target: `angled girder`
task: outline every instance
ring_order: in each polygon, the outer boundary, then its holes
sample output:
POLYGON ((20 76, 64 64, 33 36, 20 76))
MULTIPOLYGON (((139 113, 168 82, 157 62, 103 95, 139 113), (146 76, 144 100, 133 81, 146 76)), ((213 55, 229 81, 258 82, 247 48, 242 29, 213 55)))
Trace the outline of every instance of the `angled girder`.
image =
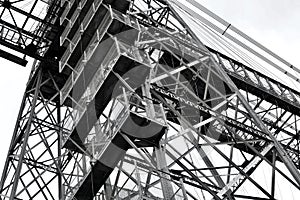
MULTIPOLYGON (((1 182, 1 199, 71 199, 85 193, 100 199, 112 198, 117 199, 139 198, 144 199, 241 199, 278 199, 275 183, 279 177, 284 177, 284 182, 299 190, 298 170, 294 168, 299 159, 298 114, 298 93, 260 73, 212 49, 207 48, 167 1, 159 0, 142 0, 128 1, 96 0, 92 2, 71 0, 62 2, 68 8, 61 21, 66 29, 60 41, 62 46, 67 47, 68 67, 59 69, 58 62, 48 65, 42 62, 35 65, 23 101, 1 182), (137 139, 119 130, 127 116, 122 106, 128 110, 151 119, 160 120, 168 124, 168 129, 159 141, 137 139), (123 146, 127 151, 119 161, 111 157, 116 167, 106 175, 96 177, 105 167, 98 162, 109 163, 109 159, 104 159, 108 148, 115 148, 116 152, 122 151, 110 144, 123 146), (120 69, 143 64, 149 68, 148 76, 139 89, 131 83, 132 75, 144 76, 141 70, 127 76, 121 73, 120 69), (272 188, 265 187, 255 175, 263 173, 264 166, 272 175, 272 188), (109 97, 107 101, 103 101, 115 80, 120 86, 116 96, 109 97), (108 16, 108 23, 102 23, 99 17, 86 19, 82 16, 74 16, 81 12, 99 16, 108 16), (256 193, 246 194, 243 190, 250 185, 256 193), (106 52, 101 61, 90 64, 93 59, 101 56, 106 52), (94 189, 100 185, 104 185, 98 192, 94 189), (109 45, 101 46, 107 39, 109 45), (117 134, 119 138, 118 142, 114 139, 117 134), (90 74, 88 69, 96 70, 90 74), (80 121, 82 127, 77 126, 80 121), (101 184, 94 182, 101 180, 101 184)), ((57 59, 62 62, 63 51, 57 59)))

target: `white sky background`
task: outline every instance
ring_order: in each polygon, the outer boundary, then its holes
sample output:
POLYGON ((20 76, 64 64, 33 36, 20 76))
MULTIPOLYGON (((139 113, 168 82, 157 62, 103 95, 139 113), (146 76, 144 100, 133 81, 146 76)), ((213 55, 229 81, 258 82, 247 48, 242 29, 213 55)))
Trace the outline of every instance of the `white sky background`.
POLYGON ((0 136, 0 172, 2 177, 2 169, 3 169, 7 153, 10 143, 19 110, 21 103, 26 84, 28 79, 31 68, 28 64, 26 68, 13 63, 6 60, 0 57, 0 89, 1 93, 0 104, 0 125, 1 129, 0 136))
POLYGON ((196 0, 213 12, 242 31, 274 52, 292 64, 300 68, 299 50, 300 50, 300 0, 220 0, 196 0))
MULTIPOLYGON (((251 37, 264 45, 300 69, 300 1, 298 0, 212 0, 196 0, 200 3, 251 37)), ((1 93, 0 104, 0 124, 1 128, 0 145, 0 175, 2 175, 2 171, 18 113, 25 87, 31 67, 29 63, 26 68, 22 67, 0 58, 0 89, 1 93)))

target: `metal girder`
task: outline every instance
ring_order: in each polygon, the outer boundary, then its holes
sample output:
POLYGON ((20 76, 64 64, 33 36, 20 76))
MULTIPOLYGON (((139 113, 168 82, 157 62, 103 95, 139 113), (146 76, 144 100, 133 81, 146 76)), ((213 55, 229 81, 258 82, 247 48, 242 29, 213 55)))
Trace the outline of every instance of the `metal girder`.
MULTIPOLYGON (((89 199, 166 199, 277 199, 276 187, 277 175, 284 177, 285 182, 296 189, 300 188, 297 176, 298 172, 294 167, 299 160, 299 117, 294 108, 298 108, 299 93, 244 65, 203 45, 201 41, 167 1, 157 0, 116 1, 98 0, 90 2, 62 1, 67 8, 61 21, 67 24, 60 41, 67 49, 58 60, 62 63, 60 70, 58 65, 47 66, 43 62, 35 64, 23 101, 1 181, 0 193, 2 199, 59 199, 86 198, 77 194, 89 194, 89 199), (129 112, 146 117, 149 121, 156 120, 169 126, 158 141, 141 139, 120 131, 129 112), (117 152, 125 152, 123 157, 115 162, 108 175, 97 175, 105 166, 94 168, 99 160, 109 164, 117 152), (256 172, 261 173, 262 164, 270 169, 272 188, 266 188, 257 177, 252 175, 256 172), (143 76, 143 67, 147 69, 145 80, 137 87, 131 79, 143 76), (110 159, 101 160, 111 143, 115 150, 110 159), (119 72, 129 66, 144 66, 138 71, 127 75, 128 71, 119 72), (242 190, 249 185, 261 192, 248 195, 242 190), (116 95, 107 95, 113 84, 117 84, 116 95), (293 176, 285 175, 279 162, 292 172, 293 176), (96 62, 96 58, 101 57, 104 51, 103 59, 96 62), (118 149, 116 145, 123 146, 123 150, 118 149), (108 96, 107 102, 100 102, 108 96), (287 153, 288 159, 281 153, 287 153), (269 98, 276 98, 276 103, 269 98), (116 142, 116 135, 120 136, 116 142), (97 183, 100 179, 104 183, 97 183)), ((37 20, 32 13, 26 17, 37 20)))
MULTIPOLYGON (((58 151, 59 147, 57 146, 60 139, 60 132, 61 128, 58 121, 58 110, 62 108, 56 106, 51 100, 44 99, 41 95, 40 89, 46 83, 42 81, 42 71, 38 70, 36 78, 32 87, 27 87, 23 100, 21 109, 18 118, 18 123, 16 126, 13 139, 11 143, 4 169, 0 187, 2 198, 9 197, 8 199, 23 198, 28 198, 32 199, 36 198, 51 199, 55 199, 53 192, 53 186, 57 186, 54 180, 57 180, 61 173, 60 172, 59 160, 61 159, 58 151), (34 189, 37 185, 38 189, 34 189)), ((55 81, 51 79, 48 81, 55 81)))
MULTIPOLYGON (((60 5, 58 1, 26 0, 17 1, 1 0, 0 3, 0 44, 25 56, 29 56, 42 61, 45 52, 52 41, 53 37, 49 35, 57 33, 58 27, 54 24, 60 11, 60 5)), ((25 63, 25 58, 14 59, 10 59, 6 56, 2 56, 5 58, 20 65, 19 59, 23 59, 22 64, 23 66, 25 63)), ((12 54, 11 52, 7 52, 8 54, 12 54)))

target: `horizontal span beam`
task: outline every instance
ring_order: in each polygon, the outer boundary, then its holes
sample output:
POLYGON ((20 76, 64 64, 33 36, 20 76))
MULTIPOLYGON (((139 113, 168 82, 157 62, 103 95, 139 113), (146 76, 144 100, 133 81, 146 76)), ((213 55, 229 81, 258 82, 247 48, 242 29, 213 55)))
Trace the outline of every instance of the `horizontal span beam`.
POLYGON ((221 60, 217 60, 218 64, 222 66, 233 81, 237 86, 238 88, 249 92, 254 95, 259 97, 288 111, 299 116, 300 110, 300 93, 292 88, 285 85, 276 80, 269 77, 255 70, 250 67, 243 64, 211 48, 207 47, 211 53, 220 56, 221 60), (231 66, 230 70, 224 66, 223 61, 225 60, 229 62, 231 66), (282 93, 278 94, 273 87, 277 87, 282 93), (264 86, 261 81, 265 80, 268 86, 264 86), (248 74, 256 75, 252 77, 255 81, 250 78, 248 74))
POLYGON ((4 58, 15 63, 25 67, 27 65, 28 61, 25 59, 19 57, 7 52, 0 49, 0 57, 4 58))

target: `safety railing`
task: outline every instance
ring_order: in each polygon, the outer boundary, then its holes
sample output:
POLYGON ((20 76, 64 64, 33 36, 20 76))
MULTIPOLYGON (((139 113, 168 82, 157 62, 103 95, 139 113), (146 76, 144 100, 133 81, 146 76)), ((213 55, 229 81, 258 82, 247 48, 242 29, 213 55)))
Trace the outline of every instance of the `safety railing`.
MULTIPOLYGON (((80 22, 80 25, 76 32, 77 33, 83 32, 85 30, 92 19, 94 15, 100 6, 102 2, 102 0, 97 0, 93 2, 88 11, 85 15, 84 19, 80 22)), ((69 22, 61 35, 60 40, 60 44, 62 45, 67 38, 67 36, 72 28, 73 28, 74 24, 77 20, 83 7, 84 7, 87 1, 88 0, 83 0, 85 1, 80 3, 80 4, 72 16, 70 20, 66 20, 69 22)))
POLYGON ((156 122, 157 123, 161 124, 162 126, 166 126, 167 122, 164 109, 162 105, 162 104, 153 103, 153 100, 150 99, 140 98, 135 95, 136 94, 130 93, 127 96, 128 101, 128 105, 130 105, 130 112, 135 114, 136 115, 144 118, 148 118, 148 119, 156 122), (152 108, 150 108, 146 106, 150 106, 152 108))
POLYGON ((62 24, 64 20, 65 20, 67 15, 75 1, 76 0, 61 0, 61 8, 65 3, 66 1, 67 3, 67 5, 62 14, 60 18, 60 24, 62 24))
MULTIPOLYGON (((146 66, 150 66, 150 60, 148 56, 145 52, 136 50, 136 47, 131 46, 119 41, 114 37, 115 41, 107 52, 99 67, 95 73, 87 88, 85 92, 82 96, 78 101, 74 103, 76 105, 73 110, 74 114, 73 113, 74 121, 74 128, 86 110, 88 103, 93 99, 94 99, 101 86, 104 82, 108 75, 112 70, 118 59, 122 55, 123 55, 135 60, 146 66)), ((68 84, 66 90, 71 90, 72 84, 68 84)), ((76 81, 73 76, 72 78, 73 85, 75 81, 76 81)), ((63 98, 66 96, 65 94, 63 98)))
MULTIPOLYGON (((290 104, 300 108, 300 96, 298 92, 294 91, 286 86, 268 77, 264 76, 260 73, 250 69, 242 64, 240 63, 236 63, 229 58, 228 59, 224 57, 220 56, 215 56, 219 59, 216 59, 229 75, 237 78, 244 81, 248 84, 261 89, 266 92, 290 104)), ((213 53, 213 55, 217 55, 215 54, 213 53)))
POLYGON ((120 40, 117 40, 120 49, 120 53, 125 56, 130 58, 142 64, 147 66, 151 66, 150 58, 149 57, 147 53, 142 50, 140 50, 135 46, 130 45, 120 40))
POLYGON ((140 30, 140 26, 138 21, 137 18, 135 18, 129 15, 126 15, 116 10, 112 10, 112 14, 113 18, 137 30, 140 30))
POLYGON ((32 43, 33 39, 33 38, 30 37, 23 34, 23 35, 19 32, 16 30, 15 30, 3 25, 1 25, 0 28, 0 39, 5 40, 7 42, 17 45, 24 45, 24 46, 29 44, 32 43))
POLYGON ((82 72, 86 64, 89 60, 99 45, 99 43, 102 39, 106 32, 112 21, 112 18, 111 18, 109 13, 107 13, 104 18, 96 32, 94 34, 88 46, 77 63, 70 76, 61 90, 60 95, 60 103, 62 104, 65 100, 76 82, 79 76, 82 72))
POLYGON ((113 67, 118 59, 120 55, 118 51, 116 43, 113 43, 113 44, 107 52, 107 53, 101 64, 101 65, 97 70, 94 75, 91 82, 90 83, 87 90, 86 91, 83 96, 88 96, 92 99, 94 99, 96 94, 103 83, 107 77, 110 72, 111 72, 113 67))
POLYGON ((70 184, 69 188, 73 190, 67 189, 66 194, 66 199, 73 199, 73 197, 91 172, 92 169, 91 162, 98 160, 105 151, 112 140, 119 131, 123 124, 126 120, 129 115, 128 108, 124 104, 125 100, 121 98, 124 96, 120 96, 116 101, 118 102, 111 108, 114 112, 110 116, 114 116, 106 122, 103 126, 98 128, 98 132, 96 126, 99 126, 100 122, 96 123, 95 127, 84 142, 88 152, 90 153, 91 157, 86 157, 85 162, 85 166, 84 173, 79 171, 78 178, 70 184))
POLYGON ((100 67, 99 67, 92 80, 85 92, 78 102, 74 102, 74 108, 72 112, 73 123, 72 126, 71 132, 74 130, 77 124, 85 112, 90 101, 90 100, 94 98, 97 92, 101 86, 105 79, 112 69, 114 65, 114 63, 116 59, 119 55, 118 53, 115 45, 112 45, 105 58, 102 62, 100 67))
MULTIPOLYGON (((78 44, 81 39, 81 35, 84 30, 86 29, 87 25, 82 24, 82 26, 80 26, 73 38, 70 41, 67 37, 67 39, 69 42, 67 49, 64 53, 59 63, 59 71, 61 72, 64 68, 64 67, 68 65, 67 63, 73 51, 78 44)), ((107 31, 108 26, 111 22, 111 15, 108 11, 102 21, 99 25, 98 27, 99 27, 94 34, 95 35, 99 34, 99 33, 103 35, 105 33, 103 30, 107 31)), ((72 68, 71 66, 70 68, 72 68)), ((89 21, 88 22, 89 24, 89 21)))
POLYGON ((67 190, 67 199, 72 199, 76 193, 80 188, 84 182, 91 172, 93 166, 89 163, 92 163, 100 159, 103 154, 107 149, 112 140, 119 132, 123 125, 126 121, 130 113, 134 113, 139 116, 143 117, 160 124, 163 126, 166 126, 166 119, 164 115, 164 111, 162 105, 156 104, 152 104, 154 107, 154 115, 151 116, 150 117, 146 107, 140 105, 145 105, 149 99, 142 99, 137 97, 131 92, 126 91, 123 87, 122 93, 116 97, 114 103, 110 104, 109 110, 106 111, 111 114, 107 114, 106 121, 104 122, 99 118, 93 128, 85 139, 84 144, 87 150, 86 151, 92 156, 85 158, 85 173, 80 172, 78 175, 78 179, 68 186, 73 190, 67 190))

